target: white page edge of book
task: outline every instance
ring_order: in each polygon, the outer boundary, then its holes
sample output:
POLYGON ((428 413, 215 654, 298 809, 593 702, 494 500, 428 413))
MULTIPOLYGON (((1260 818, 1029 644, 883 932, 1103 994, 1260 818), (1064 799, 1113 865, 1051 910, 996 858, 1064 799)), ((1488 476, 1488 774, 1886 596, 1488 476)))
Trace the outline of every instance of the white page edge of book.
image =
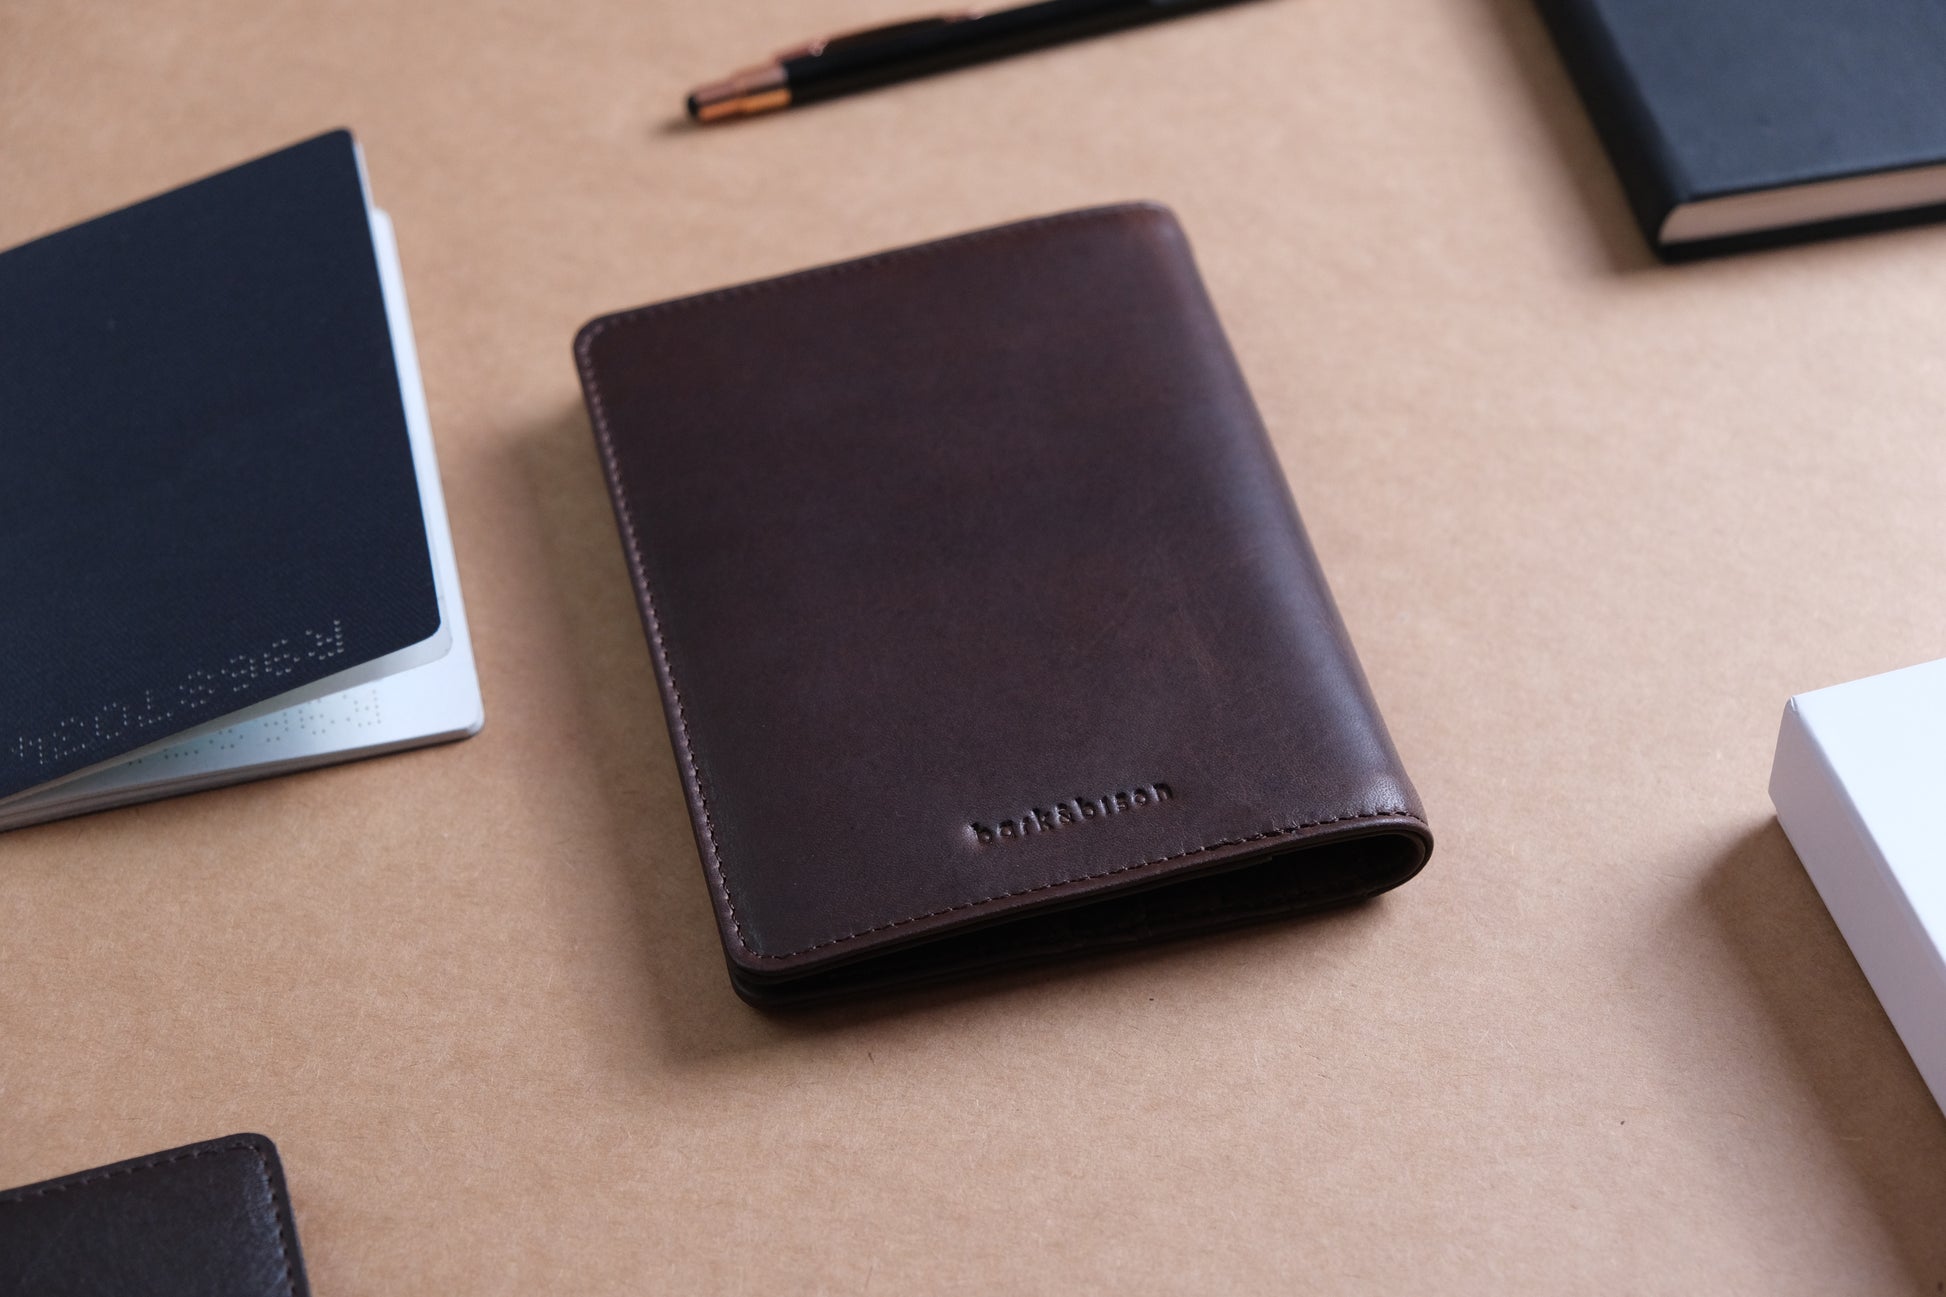
POLYGON ((1679 205, 1665 219, 1657 237, 1667 245, 1816 224, 1824 221, 1917 209, 1946 203, 1946 163, 1891 170, 1810 183, 1722 196, 1679 205))

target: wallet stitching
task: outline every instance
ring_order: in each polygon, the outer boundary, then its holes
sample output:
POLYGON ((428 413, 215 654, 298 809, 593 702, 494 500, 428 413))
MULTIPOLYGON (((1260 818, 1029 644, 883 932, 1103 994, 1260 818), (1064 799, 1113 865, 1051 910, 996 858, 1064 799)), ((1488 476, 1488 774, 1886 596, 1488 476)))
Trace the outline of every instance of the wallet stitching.
POLYGON ((577 342, 576 352, 611 489, 617 507, 656 658, 675 705, 680 758, 701 810, 705 836, 704 865, 727 911, 732 935, 747 954, 758 960, 782 961, 907 925, 1000 901, 1096 880, 1229 847, 1286 836, 1327 825, 1371 819, 1403 817, 1423 826, 1423 821, 1409 809, 1387 809, 1319 819, 1241 837, 1223 839, 1188 850, 1094 873, 976 899, 852 932, 779 954, 760 951, 745 936, 722 860, 707 793, 696 760, 685 707, 663 637, 653 587, 644 564, 632 505, 627 496, 591 354, 594 341, 612 328, 696 306, 793 286, 807 281, 859 272, 902 259, 934 255, 965 244, 1019 236, 1054 225, 1094 220, 1120 220, 1159 211, 1150 205, 1131 204, 1051 215, 716 290, 606 316, 586 326, 577 342))
POLYGON ((70 1191, 111 1179, 198 1158, 246 1150, 254 1155, 277 1226, 280 1258, 284 1264, 284 1285, 287 1294, 295 1294, 296 1284, 291 1252, 287 1209, 278 1194, 271 1176, 267 1157, 256 1143, 246 1141, 176 1153, 102 1171, 85 1173, 77 1177, 37 1188, 0 1194, 0 1206, 70 1191))

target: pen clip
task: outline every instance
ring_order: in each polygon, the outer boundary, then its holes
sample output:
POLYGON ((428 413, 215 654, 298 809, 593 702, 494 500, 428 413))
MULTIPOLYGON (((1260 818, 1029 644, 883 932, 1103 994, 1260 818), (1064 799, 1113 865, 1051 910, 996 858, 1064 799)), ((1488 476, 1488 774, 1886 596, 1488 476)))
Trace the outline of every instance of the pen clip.
POLYGON ((813 40, 779 53, 774 58, 779 63, 804 58, 816 57, 857 44, 873 43, 979 17, 980 10, 965 9, 919 18, 902 20, 888 24, 852 30, 813 40))

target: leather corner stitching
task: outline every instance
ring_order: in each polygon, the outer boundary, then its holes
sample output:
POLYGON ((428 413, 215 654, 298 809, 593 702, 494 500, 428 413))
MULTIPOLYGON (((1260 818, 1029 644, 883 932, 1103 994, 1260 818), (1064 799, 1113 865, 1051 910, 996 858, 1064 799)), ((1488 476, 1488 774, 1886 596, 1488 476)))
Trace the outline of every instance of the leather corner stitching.
POLYGON ((284 1265, 284 1281, 287 1297, 294 1297, 296 1284, 292 1251, 292 1218, 294 1214, 286 1197, 280 1197, 270 1172, 268 1159, 262 1148, 252 1141, 237 1147, 247 1148, 257 1157, 257 1165, 264 1187, 266 1197, 277 1225, 279 1253, 284 1265))
POLYGON ((29 1191, 0 1194, 0 1207, 36 1198, 81 1189, 100 1182, 199 1158, 246 1151, 253 1155, 277 1224, 279 1252, 285 1266, 284 1277, 286 1294, 295 1296, 295 1273, 289 1245, 289 1214, 286 1206, 278 1197, 269 1170, 268 1160, 262 1148, 253 1141, 240 1141, 151 1159, 29 1191))

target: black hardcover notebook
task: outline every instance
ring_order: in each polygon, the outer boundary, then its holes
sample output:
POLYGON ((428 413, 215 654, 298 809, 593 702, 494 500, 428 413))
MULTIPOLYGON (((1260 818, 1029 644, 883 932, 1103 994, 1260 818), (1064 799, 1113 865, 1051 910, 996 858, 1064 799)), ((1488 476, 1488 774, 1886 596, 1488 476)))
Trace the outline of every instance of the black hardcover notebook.
POLYGON ((1672 258, 1940 217, 1946 213, 1946 7, 1937 0, 1538 0, 1608 150, 1646 237, 1659 253, 1672 258))
MULTIPOLYGON (((457 601, 445 524, 424 418, 387 224, 368 204, 356 145, 339 130, 0 254, 0 623, 0 827, 243 777, 358 744, 322 731, 347 725, 398 739, 397 719, 361 695, 329 699, 405 671, 455 659, 457 601), (111 766, 160 753, 138 772, 102 775, 111 766), (43 787, 78 776, 88 798, 43 787), (235 725, 275 713, 282 723, 240 732, 235 725), (240 763, 224 753, 246 746, 260 759, 240 763), (216 730, 216 743, 181 745, 216 730)), ((446 718, 424 741, 477 728, 477 684, 472 685, 472 724, 446 718)))

